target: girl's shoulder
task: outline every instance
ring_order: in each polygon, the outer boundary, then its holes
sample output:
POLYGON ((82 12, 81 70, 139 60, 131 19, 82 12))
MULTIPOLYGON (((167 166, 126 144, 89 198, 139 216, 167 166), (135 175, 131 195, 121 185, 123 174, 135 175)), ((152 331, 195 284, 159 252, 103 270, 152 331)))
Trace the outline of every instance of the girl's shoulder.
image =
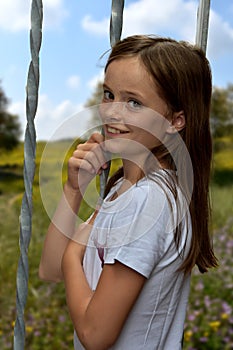
POLYGON ((140 201, 147 198, 148 196, 156 198, 165 196, 169 198, 174 196, 173 195, 175 191, 176 193, 177 189, 174 172, 166 171, 162 169, 145 176, 136 183, 132 185, 126 190, 118 195, 114 200, 111 200, 114 194, 118 192, 122 185, 123 178, 119 179, 109 192, 104 201, 106 203, 112 202, 116 203, 124 201, 128 198, 133 198, 140 201))
POLYGON ((171 197, 174 192, 178 191, 178 187, 175 172, 161 169, 162 170, 155 171, 151 173, 147 176, 140 180, 137 184, 136 189, 141 187, 142 188, 147 189, 156 193, 158 192, 159 193, 171 197))

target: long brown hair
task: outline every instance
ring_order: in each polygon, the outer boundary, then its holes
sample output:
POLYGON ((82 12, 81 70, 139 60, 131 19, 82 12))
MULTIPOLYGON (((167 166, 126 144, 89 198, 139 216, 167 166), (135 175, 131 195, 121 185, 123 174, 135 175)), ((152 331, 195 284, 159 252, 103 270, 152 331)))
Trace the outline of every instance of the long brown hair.
MULTIPOLYGON (((217 266, 217 260, 214 254, 212 244, 209 225, 210 217, 209 192, 209 184, 211 168, 212 150, 212 143, 209 123, 212 88, 211 72, 209 63, 204 54, 199 48, 182 41, 178 42, 172 39, 149 36, 136 35, 127 38, 117 43, 113 48, 109 56, 105 69, 114 60, 134 56, 138 56, 155 83, 161 97, 167 103, 170 113, 183 111, 185 116, 186 124, 185 128, 179 132, 187 148, 192 163, 193 173, 193 189, 189 207, 192 221, 192 239, 190 251, 187 257, 180 268, 186 273, 192 270, 193 267, 196 263, 201 273, 206 272, 209 268, 217 266)), ((121 168, 110 180, 107 187, 107 191, 123 174, 123 170, 121 168)), ((184 174, 187 178, 188 183, 188 174, 184 174)))

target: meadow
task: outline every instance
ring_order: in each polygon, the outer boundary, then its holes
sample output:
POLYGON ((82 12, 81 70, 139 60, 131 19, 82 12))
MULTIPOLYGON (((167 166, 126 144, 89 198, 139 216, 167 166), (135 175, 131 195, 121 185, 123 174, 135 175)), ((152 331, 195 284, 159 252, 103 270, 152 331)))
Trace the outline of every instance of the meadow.
MULTIPOLYGON (((233 138, 230 137, 215 141, 215 149, 212 182, 210 188, 213 211, 212 215, 213 221, 214 246, 219 262, 219 267, 202 276, 195 268, 192 279, 190 299, 185 325, 184 340, 184 350, 228 350, 233 349, 233 316, 232 312, 233 304, 233 216, 232 212, 233 204, 233 138)), ((29 279, 27 305, 25 311, 26 340, 25 349, 29 350, 54 349, 72 349, 73 330, 66 306, 64 288, 62 284, 45 283, 38 278, 38 267, 45 233, 49 223, 49 217, 55 208, 66 172, 66 161, 70 152, 65 152, 70 145, 68 141, 54 143, 46 148, 44 142, 37 142, 36 170, 33 188, 33 207, 32 236, 29 249, 29 279), (45 158, 41 158, 42 154, 46 154, 45 158), (39 170, 40 162, 43 166, 39 170)), ((15 318, 16 282, 16 273, 19 255, 19 217, 22 198, 24 192, 23 171, 23 143, 18 148, 11 152, 0 151, 0 271, 1 276, 0 289, 0 350, 12 349, 13 333, 15 318)), ((90 202, 83 201, 80 215, 84 220, 90 213, 90 203, 94 202, 96 193, 91 188, 89 192, 90 202)), ((113 170, 119 166, 119 162, 113 161, 113 170)))

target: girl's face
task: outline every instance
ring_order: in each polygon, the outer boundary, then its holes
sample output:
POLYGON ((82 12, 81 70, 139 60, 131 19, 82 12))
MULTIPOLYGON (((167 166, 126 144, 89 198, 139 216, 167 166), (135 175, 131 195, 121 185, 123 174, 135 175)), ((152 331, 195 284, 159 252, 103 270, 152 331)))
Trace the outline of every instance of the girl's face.
POLYGON ((117 59, 110 63, 107 68, 103 88, 104 92, 102 104, 100 107, 100 113, 103 121, 107 143, 107 149, 113 153, 120 153, 125 152, 138 154, 152 149, 160 144, 168 126, 168 120, 163 116, 167 115, 168 109, 166 104, 157 93, 157 88, 139 58, 135 57, 117 59))

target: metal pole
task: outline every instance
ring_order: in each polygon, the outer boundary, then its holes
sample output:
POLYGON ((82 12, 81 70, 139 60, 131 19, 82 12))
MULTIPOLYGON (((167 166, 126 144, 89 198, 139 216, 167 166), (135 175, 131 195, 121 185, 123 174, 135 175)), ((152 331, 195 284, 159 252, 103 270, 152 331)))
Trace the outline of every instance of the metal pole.
POLYGON ((35 168, 36 136, 34 121, 36 113, 38 102, 39 74, 39 53, 41 45, 42 35, 42 25, 43 9, 42 0, 32 0, 31 11, 30 49, 31 51, 31 60, 29 68, 26 90, 27 94, 26 101, 26 107, 27 123, 25 135, 24 150, 24 179, 25 191, 22 202, 20 217, 20 236, 19 240, 20 250, 20 256, 18 265, 16 287, 16 320, 14 330, 14 350, 23 350, 25 345, 25 334, 24 311, 26 303, 28 291, 28 249, 31 237, 32 209, 32 191, 35 168))
MULTIPOLYGON (((121 34, 122 32, 123 18, 124 0, 112 0, 111 16, 110 21, 110 43, 113 47, 115 43, 120 40, 121 34)), ((103 199, 106 185, 108 177, 110 165, 110 160, 109 162, 109 166, 107 169, 103 170, 100 176, 100 198, 103 199)), ((103 134, 103 129, 102 132, 103 134)))
POLYGON ((196 45, 198 46, 206 53, 207 42, 208 34, 209 20, 210 4, 210 0, 200 0, 197 15, 197 20, 196 39, 196 45))

